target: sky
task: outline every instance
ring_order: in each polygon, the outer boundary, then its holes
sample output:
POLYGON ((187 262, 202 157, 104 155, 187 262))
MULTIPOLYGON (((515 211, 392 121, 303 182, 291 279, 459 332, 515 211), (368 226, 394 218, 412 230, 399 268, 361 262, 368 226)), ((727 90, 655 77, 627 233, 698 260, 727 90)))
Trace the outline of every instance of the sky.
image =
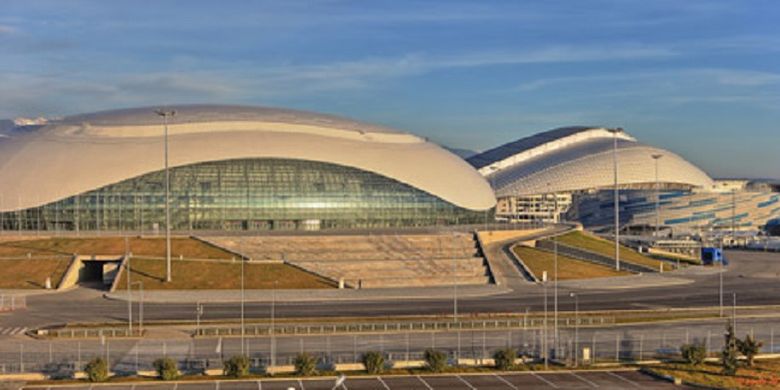
POLYGON ((334 114, 398 128, 452 147, 481 151, 551 128, 573 125, 622 127, 643 142, 667 148, 687 158, 715 177, 780 177, 780 3, 775 0, 688 0, 490 1, 486 0, 296 1, 78 1, 2 0, 0 16, 0 118, 39 116, 51 117, 125 107, 193 103, 241 104, 285 107, 334 114))

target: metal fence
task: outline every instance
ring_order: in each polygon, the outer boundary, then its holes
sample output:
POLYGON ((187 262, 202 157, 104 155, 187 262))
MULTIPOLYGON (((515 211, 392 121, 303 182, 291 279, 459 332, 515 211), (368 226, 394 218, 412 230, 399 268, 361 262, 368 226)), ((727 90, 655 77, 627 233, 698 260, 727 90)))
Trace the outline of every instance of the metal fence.
MULTIPOLYGON (((178 361, 182 370, 192 372, 222 367, 224 360, 236 355, 245 355, 249 357, 254 369, 291 364, 298 353, 307 352, 317 357, 324 368, 341 363, 358 363, 363 352, 380 351, 392 362, 420 360, 425 350, 434 349, 446 352, 453 361, 469 359, 477 363, 490 359, 496 350, 508 347, 516 349, 521 356, 538 360, 545 357, 566 363, 592 364, 606 362, 631 362, 679 356, 679 346, 696 341, 704 344, 709 354, 714 357, 723 347, 723 325, 719 324, 691 330, 683 327, 675 329, 643 331, 628 327, 624 329, 560 328, 556 338, 553 329, 464 329, 421 332, 394 332, 374 334, 328 335, 278 335, 271 337, 243 337, 190 338, 166 340, 134 339, 115 339, 31 341, 7 342, 0 344, 0 373, 41 372, 54 376, 68 376, 94 358, 101 357, 107 359, 113 372, 130 374, 142 370, 151 370, 153 360, 167 356, 178 361), (585 349, 589 350, 589 362, 584 361, 585 349)), ((762 352, 779 352, 774 339, 775 328, 763 324, 755 327, 741 326, 739 334, 751 333, 765 344, 762 352)))

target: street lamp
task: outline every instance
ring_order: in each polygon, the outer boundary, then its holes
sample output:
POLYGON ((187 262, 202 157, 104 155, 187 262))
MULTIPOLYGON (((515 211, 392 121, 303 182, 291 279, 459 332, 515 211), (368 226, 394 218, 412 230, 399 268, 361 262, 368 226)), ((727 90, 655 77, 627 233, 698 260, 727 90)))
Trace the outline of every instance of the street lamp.
POLYGON ((547 281, 547 271, 542 271, 542 281, 544 292, 544 319, 543 324, 544 328, 543 335, 543 342, 542 344, 544 349, 543 354, 545 369, 549 369, 549 364, 548 331, 548 314, 547 281))
POLYGON ((578 335, 578 329, 579 325, 578 316, 578 295, 573 292, 570 292, 569 296, 574 298, 575 304, 575 332, 574 351, 575 367, 578 366, 578 356, 579 352, 578 335))
POLYGON ((606 129, 613 134, 613 165, 614 187, 614 195, 613 193, 614 201, 615 245, 615 267, 618 272, 620 269, 620 261, 619 238, 619 200, 618 177, 618 164, 617 159, 618 135, 625 131, 621 128, 616 128, 612 129, 606 129))
MULTIPOLYGON (((495 174, 495 173, 499 168, 495 166, 490 166, 489 168, 490 172, 488 175, 488 179, 490 187, 493 192, 496 199, 496 203, 495 207, 497 212, 498 201, 498 197, 496 195, 495 184, 493 175, 495 174)), ((485 230, 487 233, 488 227, 488 221, 489 209, 486 209, 485 214, 485 230)))
POLYGON ((663 154, 653 154, 652 157, 655 163, 655 186, 656 194, 655 217, 655 233, 656 239, 659 235, 660 221, 660 196, 659 173, 659 161, 663 156, 663 154))
POLYGON ((139 304, 139 335, 143 337, 143 328, 144 308, 144 304, 143 285, 143 281, 137 281, 132 283, 132 285, 134 285, 138 284, 139 286, 140 303, 139 304))
POLYGON ((168 118, 175 116, 176 112, 175 110, 167 110, 159 109, 154 112, 163 118, 164 130, 164 148, 165 182, 165 208, 166 230, 166 282, 172 282, 171 267, 171 234, 170 211, 170 177, 168 155, 169 155, 168 140, 168 118))

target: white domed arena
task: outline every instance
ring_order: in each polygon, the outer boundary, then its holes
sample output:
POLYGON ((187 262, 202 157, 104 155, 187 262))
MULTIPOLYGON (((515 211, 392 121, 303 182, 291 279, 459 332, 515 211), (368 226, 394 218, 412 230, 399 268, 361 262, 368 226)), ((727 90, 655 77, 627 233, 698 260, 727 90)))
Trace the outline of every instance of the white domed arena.
POLYGON ((173 230, 318 230, 322 229, 421 226, 476 223, 483 220, 485 211, 495 206, 495 197, 487 181, 468 163, 426 139, 392 129, 333 116, 285 109, 241 106, 191 105, 165 107, 176 114, 167 118, 167 139, 163 119, 152 107, 117 110, 79 115, 15 128, 0 138, 0 225, 4 230, 79 231, 147 231, 165 226, 165 181, 164 156, 166 138, 168 143, 171 222, 173 230))
POLYGON ((509 143, 473 156, 467 160, 491 183, 498 199, 496 217, 506 220, 558 220, 564 213, 568 219, 577 221, 594 230, 614 229, 614 210, 615 164, 617 164, 617 186, 619 190, 620 229, 629 229, 662 227, 677 232, 690 232, 705 229, 757 229, 771 219, 780 216, 780 199, 769 187, 747 181, 736 183, 714 180, 706 173, 674 152, 642 143, 621 129, 581 126, 555 129, 509 143))

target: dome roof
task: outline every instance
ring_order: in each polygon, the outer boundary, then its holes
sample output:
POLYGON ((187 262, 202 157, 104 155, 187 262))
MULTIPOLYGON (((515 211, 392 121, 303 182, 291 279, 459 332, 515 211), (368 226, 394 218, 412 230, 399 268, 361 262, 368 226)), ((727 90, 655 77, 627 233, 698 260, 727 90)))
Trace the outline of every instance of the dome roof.
MULTIPOLYGON (((276 158, 297 159, 337 164, 377 173, 422 190, 460 207, 473 210, 485 210, 495 205, 495 197, 485 179, 462 159, 423 138, 387 128, 333 116, 285 109, 239 106, 188 105, 165 107, 177 113, 169 121, 169 165, 174 167, 209 161, 250 158, 276 158)), ((163 169, 163 133, 162 118, 154 113, 155 108, 149 107, 70 116, 36 128, 13 131, 0 141, 0 211, 10 211, 38 206, 151 172, 163 169)))
MULTIPOLYGON (((573 127, 577 131, 564 131, 558 129, 507 144, 469 159, 493 184, 497 196, 526 195, 540 194, 548 192, 569 192, 614 186, 613 159, 614 135, 607 128, 573 127)), ((617 158, 618 164, 618 181, 621 186, 656 183, 654 155, 661 155, 658 164, 658 182, 694 187, 712 188, 713 180, 700 169, 673 152, 640 143, 628 134, 622 132, 617 134, 618 140, 617 158)))

